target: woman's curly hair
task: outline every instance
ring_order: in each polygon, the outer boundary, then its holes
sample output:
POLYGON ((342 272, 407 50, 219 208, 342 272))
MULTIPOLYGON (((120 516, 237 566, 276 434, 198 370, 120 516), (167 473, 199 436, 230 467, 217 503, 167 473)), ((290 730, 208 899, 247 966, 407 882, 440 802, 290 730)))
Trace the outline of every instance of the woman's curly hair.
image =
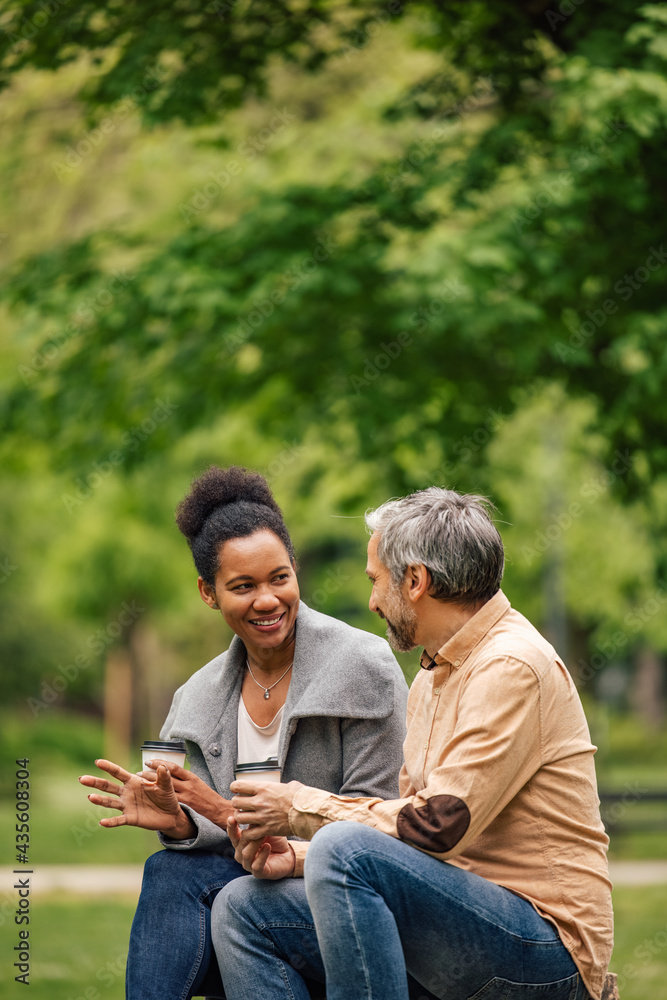
POLYGON ((176 507, 176 524, 186 538, 191 549, 197 571, 204 581, 214 588, 221 546, 230 539, 247 536, 264 529, 272 531, 284 545, 292 561, 294 561, 294 549, 280 509, 265 478, 261 474, 233 465, 226 470, 213 465, 193 481, 189 493, 176 507))

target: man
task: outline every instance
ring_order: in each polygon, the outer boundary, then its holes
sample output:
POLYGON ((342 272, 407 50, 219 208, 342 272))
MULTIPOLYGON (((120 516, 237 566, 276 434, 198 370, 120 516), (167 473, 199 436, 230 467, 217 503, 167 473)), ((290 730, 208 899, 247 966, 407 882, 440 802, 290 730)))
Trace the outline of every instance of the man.
POLYGON ((500 589, 504 562, 502 542, 482 499, 433 488, 385 504, 369 515, 368 574, 372 583, 370 609, 386 619, 390 642, 400 651, 423 645, 422 668, 410 691, 399 800, 349 799, 292 782, 281 787, 237 782, 236 817, 251 825, 241 836, 234 820, 229 828, 240 861, 259 878, 233 883, 218 896, 213 920, 220 928, 218 957, 228 1000, 308 998, 303 976, 326 977, 327 1000, 406 1000, 407 996, 448 1000, 580 1000, 600 997, 612 946, 612 914, 606 856, 608 841, 600 819, 591 740, 577 692, 565 667, 549 643, 510 604, 500 589), (286 881, 271 894, 261 879, 301 874, 305 852, 305 880, 286 881), (286 852, 282 835, 315 839, 286 852))

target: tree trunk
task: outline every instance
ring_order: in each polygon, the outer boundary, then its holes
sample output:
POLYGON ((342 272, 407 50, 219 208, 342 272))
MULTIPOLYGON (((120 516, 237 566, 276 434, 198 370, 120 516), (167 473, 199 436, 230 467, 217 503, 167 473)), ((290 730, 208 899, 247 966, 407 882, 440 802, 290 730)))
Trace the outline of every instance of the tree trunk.
POLYGON ((116 647, 109 650, 106 658, 104 678, 104 755, 109 759, 129 768, 133 759, 139 757, 138 751, 133 754, 131 725, 132 705, 132 666, 129 653, 126 647, 116 647))
POLYGON ((631 703, 645 724, 652 730, 656 730, 661 727, 664 717, 663 678, 663 665, 661 657, 651 648, 643 645, 637 652, 635 658, 635 671, 634 680, 631 690, 631 703))

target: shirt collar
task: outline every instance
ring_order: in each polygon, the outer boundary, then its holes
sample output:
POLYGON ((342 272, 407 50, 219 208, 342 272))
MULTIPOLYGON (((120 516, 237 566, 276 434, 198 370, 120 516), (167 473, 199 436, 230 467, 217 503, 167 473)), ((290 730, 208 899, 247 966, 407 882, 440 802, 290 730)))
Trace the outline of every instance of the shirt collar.
POLYGON ((482 606, 450 640, 431 659, 424 649, 420 661, 422 669, 431 670, 438 666, 449 665, 457 670, 464 662, 473 650, 491 629, 510 608, 510 602, 500 589, 493 597, 482 606))

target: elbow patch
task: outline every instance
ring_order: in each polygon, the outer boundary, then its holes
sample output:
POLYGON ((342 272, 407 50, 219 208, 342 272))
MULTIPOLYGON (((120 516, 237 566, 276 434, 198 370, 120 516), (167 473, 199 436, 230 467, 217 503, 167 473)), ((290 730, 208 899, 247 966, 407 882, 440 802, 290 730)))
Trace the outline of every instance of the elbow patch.
POLYGON ((444 794, 437 794, 430 797, 424 805, 416 808, 411 805, 404 806, 397 818, 397 830, 399 838, 421 849, 435 853, 444 853, 452 850, 465 834, 470 824, 470 812, 465 802, 456 796, 444 794))

